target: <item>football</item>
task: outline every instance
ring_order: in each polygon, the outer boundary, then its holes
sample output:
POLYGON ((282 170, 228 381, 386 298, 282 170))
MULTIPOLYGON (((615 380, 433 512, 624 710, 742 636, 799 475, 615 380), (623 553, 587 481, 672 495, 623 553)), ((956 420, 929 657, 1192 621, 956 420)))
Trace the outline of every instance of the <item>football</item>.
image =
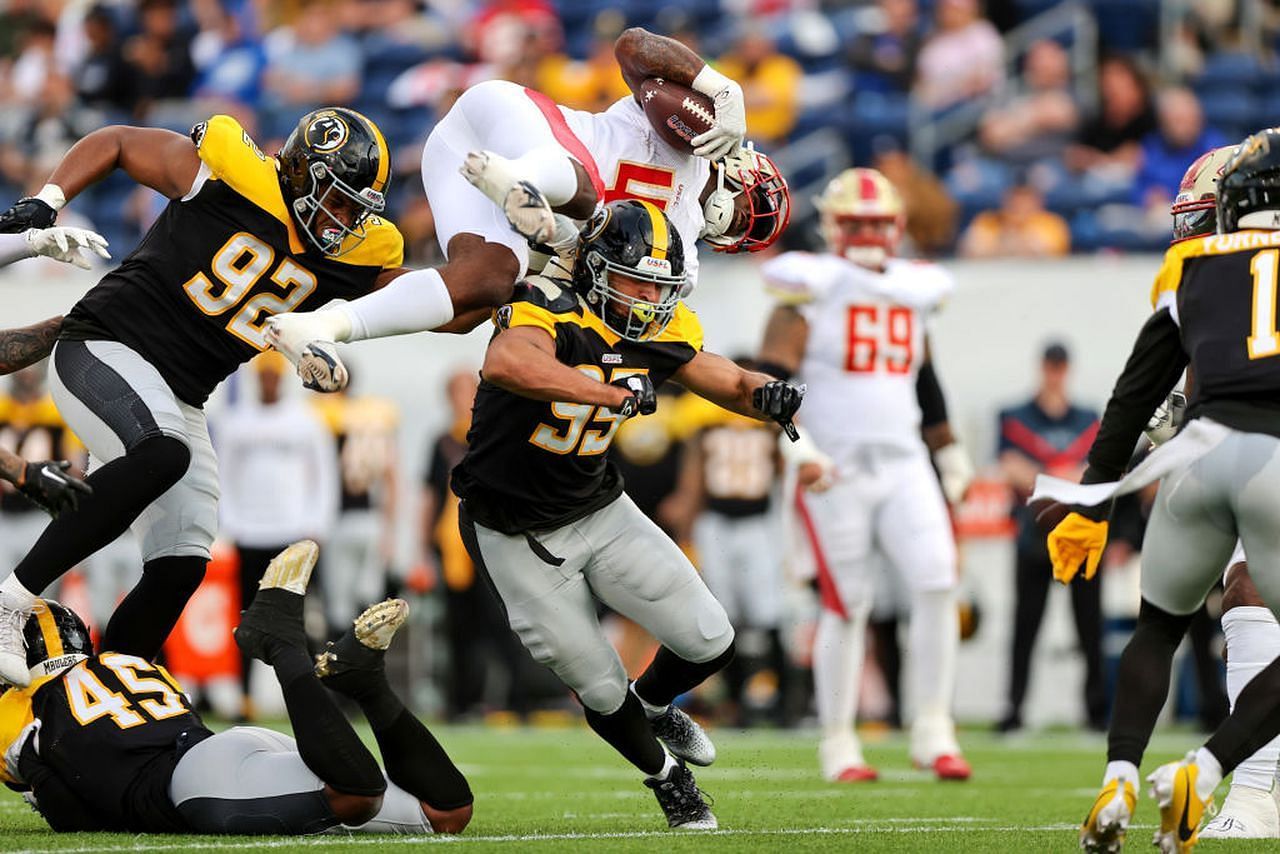
POLYGON ((641 85, 641 99, 644 111, 655 131, 669 144, 678 150, 692 152, 692 139, 711 129, 715 123, 713 102, 711 98, 686 86, 654 77, 643 81, 641 85))

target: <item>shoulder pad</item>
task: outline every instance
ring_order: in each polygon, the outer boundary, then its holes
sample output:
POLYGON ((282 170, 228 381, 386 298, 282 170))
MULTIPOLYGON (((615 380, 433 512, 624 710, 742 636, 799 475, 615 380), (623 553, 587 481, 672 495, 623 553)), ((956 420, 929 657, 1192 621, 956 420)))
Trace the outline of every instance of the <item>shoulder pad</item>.
POLYGON ((955 288, 955 281, 951 273, 939 265, 924 261, 899 259, 891 262, 890 270, 894 273, 894 278, 899 278, 903 301, 927 311, 938 308, 949 298, 955 288))
POLYGON ((1163 307, 1176 296, 1182 274, 1183 260, 1195 251, 1193 244, 1201 243, 1195 239, 1172 244, 1165 253, 1151 289, 1150 299, 1153 310, 1157 310, 1163 307))
POLYGON ((402 266, 404 258, 404 240, 397 227, 389 220, 370 215, 365 222, 365 235, 363 240, 351 250, 333 259, 339 262, 359 266, 377 267, 383 269, 394 269, 402 266))
POLYGON ((212 177, 223 182, 237 193, 286 224, 294 238, 292 220, 282 194, 275 160, 266 156, 237 121, 226 115, 216 115, 192 128, 191 136, 200 158, 209 168, 212 177))
POLYGON ((686 343, 696 351, 702 350, 704 341, 704 333, 696 313, 682 301, 677 306, 673 317, 661 334, 653 341, 668 343, 686 343))
POLYGON ((556 314, 575 313, 580 310, 580 303, 576 293, 564 287, 549 277, 539 275, 528 277, 517 284, 511 302, 527 302, 556 314))
POLYGON ((761 267, 761 273, 764 279, 766 291, 782 304, 801 305, 821 299, 830 288, 831 278, 829 270, 822 256, 807 252, 793 251, 784 253, 764 263, 761 267))

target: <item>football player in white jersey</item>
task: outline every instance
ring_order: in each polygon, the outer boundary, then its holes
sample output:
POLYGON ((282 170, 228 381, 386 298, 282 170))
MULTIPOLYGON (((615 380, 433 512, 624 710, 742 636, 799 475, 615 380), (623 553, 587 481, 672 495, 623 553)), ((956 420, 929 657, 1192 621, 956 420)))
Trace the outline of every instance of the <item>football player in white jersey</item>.
POLYGON ((619 37, 614 52, 633 94, 599 114, 562 108, 541 93, 507 81, 486 81, 467 90, 434 128, 423 149, 422 177, 446 263, 440 268, 408 272, 374 295, 314 312, 276 315, 269 321, 271 343, 294 361, 308 385, 331 392, 346 381, 332 342, 360 340, 432 329, 455 332, 471 330, 510 298, 514 283, 551 256, 562 257, 561 272, 571 269, 580 224, 601 203, 630 198, 653 202, 669 216, 686 247, 690 283, 695 282, 698 265, 695 244, 699 237, 723 253, 749 252, 766 248, 776 240, 789 221, 790 201, 785 182, 772 160, 743 143, 746 127, 742 89, 677 41, 633 27, 619 37), (714 127, 692 140, 693 153, 676 149, 655 132, 640 105, 642 82, 655 76, 690 87, 713 99, 714 127))
POLYGON ((880 554, 903 577, 911 593, 910 664, 912 697, 911 758, 918 766, 932 769, 940 779, 963 780, 971 775, 955 737, 951 708, 958 633, 956 554, 946 501, 959 502, 972 478, 972 465, 950 432, 942 393, 930 360, 926 322, 953 288, 952 278, 938 266, 894 258, 906 222, 901 198, 885 177, 872 169, 849 169, 832 180, 818 200, 827 253, 790 252, 769 261, 761 268, 768 287, 780 299, 765 331, 761 370, 805 382, 809 388, 803 431, 835 468, 835 481, 825 492, 805 494, 799 505, 817 566, 821 608, 813 658, 819 720, 823 728, 819 754, 823 776, 842 783, 877 779, 877 772, 865 762, 854 728, 875 557, 880 554))

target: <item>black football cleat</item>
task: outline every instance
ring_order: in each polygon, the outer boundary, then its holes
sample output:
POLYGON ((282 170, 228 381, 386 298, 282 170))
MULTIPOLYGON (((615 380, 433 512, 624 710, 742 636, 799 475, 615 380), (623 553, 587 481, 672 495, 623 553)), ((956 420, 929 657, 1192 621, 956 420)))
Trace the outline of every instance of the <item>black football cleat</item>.
POLYGON ((718 823, 703 793, 698 787, 692 773, 682 761, 678 761, 676 766, 670 771, 665 779, 647 778, 643 784, 652 790, 667 819, 669 827, 687 830, 714 830, 718 828, 718 823))
POLYGON ((311 540, 303 540, 289 546, 272 560, 265 571, 251 605, 241 613, 240 625, 233 631, 236 643, 244 654, 271 664, 269 648, 276 642, 306 650, 307 642, 303 620, 303 604, 307 585, 318 558, 319 546, 311 540))

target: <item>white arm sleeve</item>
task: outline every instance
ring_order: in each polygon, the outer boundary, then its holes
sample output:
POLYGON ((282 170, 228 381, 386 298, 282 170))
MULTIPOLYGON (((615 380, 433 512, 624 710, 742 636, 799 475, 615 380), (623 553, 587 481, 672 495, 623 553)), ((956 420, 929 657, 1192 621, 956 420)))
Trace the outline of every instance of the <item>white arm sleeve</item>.
POLYGON ((442 278, 436 269, 424 269, 409 272, 396 278, 383 288, 360 298, 335 306, 335 310, 345 315, 350 324, 349 336, 340 340, 355 341, 431 330, 447 323, 454 318, 453 303, 442 278))
POLYGON ((34 250, 26 238, 25 232, 12 234, 0 234, 0 267, 6 266, 20 260, 36 256, 34 250))

